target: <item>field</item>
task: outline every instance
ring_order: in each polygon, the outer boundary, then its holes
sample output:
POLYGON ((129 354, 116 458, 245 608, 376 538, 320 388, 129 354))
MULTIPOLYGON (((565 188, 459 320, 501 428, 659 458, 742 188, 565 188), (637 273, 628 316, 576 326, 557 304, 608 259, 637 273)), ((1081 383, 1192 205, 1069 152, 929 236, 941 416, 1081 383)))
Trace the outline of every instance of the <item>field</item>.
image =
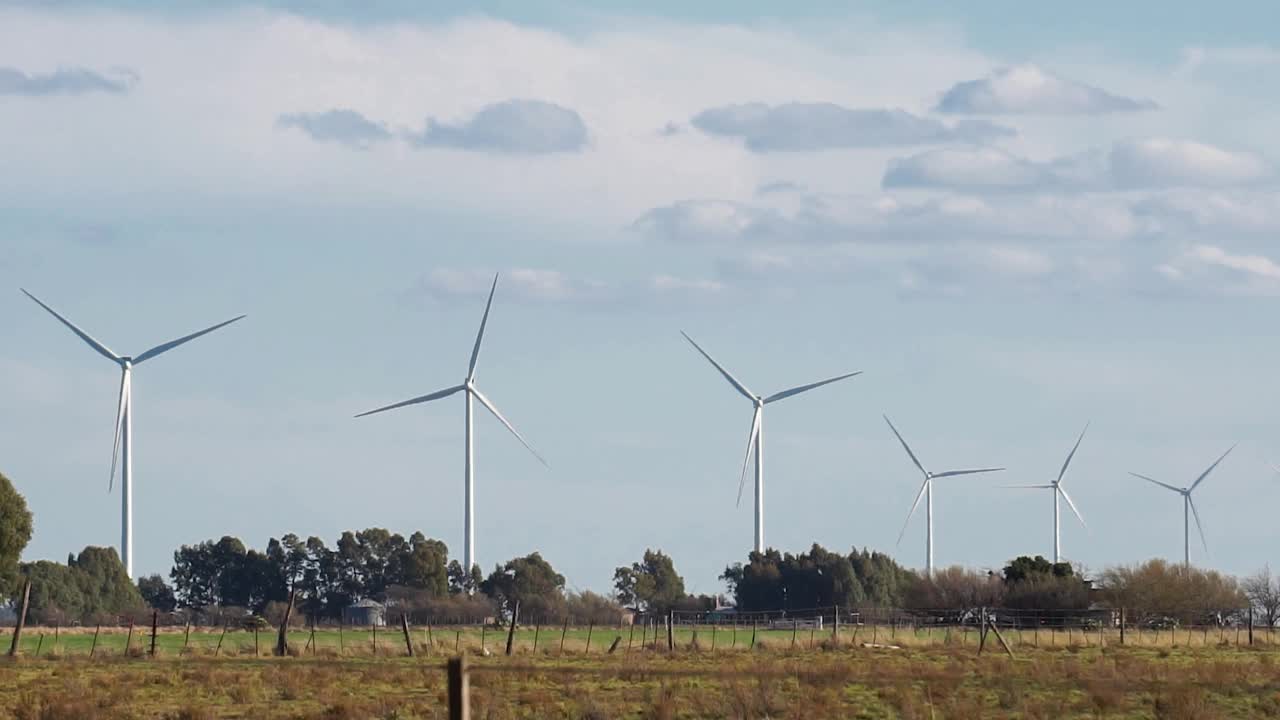
POLYGON ((561 627, 518 631, 512 657, 505 657, 505 632, 433 628, 429 645, 425 628, 414 628, 415 657, 409 658, 399 630, 379 631, 376 653, 371 632, 317 631, 313 652, 307 630, 291 634, 292 657, 269 658, 276 634, 261 632, 255 657, 253 632, 193 630, 189 641, 181 627, 159 633, 155 658, 149 657, 150 633, 137 629, 125 654, 126 631, 104 630, 93 648, 93 629, 61 630, 27 628, 20 659, 0 662, 0 716, 50 720, 62 718, 447 718, 445 659, 457 649, 470 657, 472 714, 476 718, 821 718, 1189 718, 1280 717, 1280 651, 1259 632, 1252 647, 1232 629, 1129 633, 1122 647, 1117 633, 1003 632, 1014 654, 1010 658, 992 636, 979 657, 976 630, 935 630, 932 634, 889 628, 842 628, 838 644, 828 631, 759 631, 752 650, 750 628, 716 630, 714 639, 707 628, 676 633, 677 651, 667 652, 665 633, 654 648, 641 648, 639 630, 570 628, 560 651, 561 627))

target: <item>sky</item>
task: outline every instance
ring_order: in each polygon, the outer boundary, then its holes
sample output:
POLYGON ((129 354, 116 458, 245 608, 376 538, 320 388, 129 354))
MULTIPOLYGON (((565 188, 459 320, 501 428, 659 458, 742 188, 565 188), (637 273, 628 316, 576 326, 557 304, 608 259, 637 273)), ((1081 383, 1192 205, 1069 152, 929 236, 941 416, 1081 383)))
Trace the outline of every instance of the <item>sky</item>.
POLYGON ((420 530, 462 555, 463 410, 461 397, 355 420, 353 414, 460 383, 494 272, 501 274, 478 368, 478 385, 550 463, 546 470, 491 416, 476 418, 477 556, 484 568, 537 549, 578 589, 610 590, 613 569, 656 547, 672 555, 691 592, 719 592, 724 566, 745 560, 753 539, 750 490, 735 504, 752 407, 679 334, 684 330, 758 395, 856 370, 864 374, 769 406, 765 426, 765 541, 780 550, 876 548, 915 568, 924 565, 924 516, 906 517, 921 479, 881 416, 888 415, 929 469, 1003 465, 1004 474, 939 480, 935 486, 936 564, 995 569, 1017 554, 1052 554, 1051 493, 998 486, 1052 481, 1084 425, 1090 425, 1064 483, 1089 526, 1063 512, 1064 555, 1089 571, 1182 554, 1181 498, 1128 475, 1132 471, 1185 487, 1231 445, 1239 445, 1195 493, 1209 552, 1193 533, 1192 562, 1246 575, 1270 563, 1278 483, 1274 319, 1280 288, 1280 105, 1275 3, 1028 3, 820 2, 785 10, 773 3, 168 3, 63 1, 0 4, 0 464, 36 517, 29 561, 119 540, 119 489, 107 492, 118 371, 18 291, 26 288, 119 353, 130 354, 243 313, 249 318, 138 367, 133 380, 136 566, 139 574, 168 573, 176 547, 233 534, 256 548, 287 532, 334 541, 344 529, 420 530))

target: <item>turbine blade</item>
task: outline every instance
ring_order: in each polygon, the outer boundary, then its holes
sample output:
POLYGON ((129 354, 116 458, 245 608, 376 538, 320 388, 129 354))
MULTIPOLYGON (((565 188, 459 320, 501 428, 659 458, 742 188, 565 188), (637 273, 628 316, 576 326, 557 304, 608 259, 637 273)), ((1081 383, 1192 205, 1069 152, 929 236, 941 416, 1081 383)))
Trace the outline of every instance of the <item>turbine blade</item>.
POLYGON ((155 357, 195 339, 247 317, 246 315, 241 315, 199 331, 151 348, 134 358, 132 362, 136 365, 155 357))
POLYGON ((1068 505, 1077 518, 1086 529, 1088 528, 1087 524, 1084 520, 1081 514, 1065 490, 1059 486, 1056 489, 1066 501, 1068 505))
POLYGON ((1173 486, 1154 479, 1137 473, 1130 472, 1129 474, 1136 477, 1181 494, 1183 491, 1179 488, 1173 486))
POLYGON ((469 363, 468 372, 468 380, 473 380, 475 376, 475 371, 483 336, 487 322, 499 275, 496 272, 491 289, 482 318, 469 363))
POLYGON ((114 353, 104 345, 79 328, 26 290, 22 288, 22 292, 56 318, 99 353, 105 357, 116 362, 121 362, 122 358, 114 353))
POLYGON ((459 385, 422 396, 379 408, 356 415, 356 418, 367 416, 389 410, 439 399, 450 396, 464 389, 466 385, 459 385))
POLYGON ((122 368, 122 375, 116 420, 108 492, 112 490, 123 431, 124 418, 127 410, 130 396, 131 374, 122 368))
POLYGON ((920 462, 914 454, 899 432, 886 415, 884 418, 895 435, 900 442, 904 449, 918 469, 927 476, 929 473, 925 470, 920 462))
POLYGON ((745 479, 747 470, 754 446, 755 440, 760 428, 761 413, 761 409, 758 405, 754 410, 751 428, 749 435, 746 453, 738 491, 737 499, 735 507, 740 507, 741 496, 745 485, 745 479))
POLYGON ((919 491, 907 516, 897 541, 899 546, 909 524, 909 522, 920 502, 930 481, 926 472, 926 478, 919 491))
POLYGON ((1086 423, 1086 425, 1082 431, 1076 443, 1073 447, 1066 459, 1061 469, 1057 479, 1056 484, 1060 484, 1074 455, 1078 449, 1085 433, 1089 427, 1089 423, 1086 423))
POLYGON ((766 404, 789 397, 841 380, 861 374, 862 370, 821 381, 781 391, 766 398, 762 402, 766 404))
POLYGON ((1216 460, 1209 468, 1204 471, 1188 489, 1189 492, 1193 490, 1206 479, 1209 474, 1215 469, 1230 452, 1234 449, 1235 445, 1233 445, 1216 460))
POLYGON ((549 469, 549 464, 525 439, 514 427, 483 394, 473 386, 470 390, 479 401, 512 433, 543 465, 549 469))
POLYGON ((1051 489, 1055 487, 1053 484, 1043 484, 1041 485, 1002 485, 997 487, 1009 489, 1051 489))
POLYGON ((1006 468, 982 468, 976 469, 956 470, 940 472, 932 475, 933 478, 939 478, 975 474, 1002 471, 1006 468))
POLYGON ((736 389, 745 397, 753 402, 757 399, 749 390, 721 365, 717 362, 704 350, 687 334, 682 331, 681 333, 689 343, 693 345, 722 375, 736 389))
POLYGON ((1197 509, 1189 493, 1187 499, 1192 511, 1202 543, 1204 550, 1208 552, 1207 544, 1197 509))

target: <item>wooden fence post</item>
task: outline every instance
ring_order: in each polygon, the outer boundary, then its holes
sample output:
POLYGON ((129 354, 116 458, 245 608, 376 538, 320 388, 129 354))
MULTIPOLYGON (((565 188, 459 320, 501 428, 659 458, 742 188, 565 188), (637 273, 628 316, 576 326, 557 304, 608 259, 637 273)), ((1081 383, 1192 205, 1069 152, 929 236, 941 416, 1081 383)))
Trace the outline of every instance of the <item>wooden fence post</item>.
POLYGON ((536 656, 538 643, 540 632, 540 622, 535 624, 535 634, 533 642, 533 652, 536 656))
POLYGON ((415 656, 413 644, 407 619, 407 614, 402 612, 401 617, 401 623, 408 657, 411 658, 415 656))
POLYGON ((590 647, 594 625, 594 620, 589 621, 589 626, 588 633, 586 643, 586 648, 584 654, 589 654, 590 650, 590 647))
POLYGON ((100 624, 95 625, 95 631, 92 642, 89 657, 92 658, 94 657, 96 651, 96 647, 100 631, 100 624))
POLYGON ((837 604, 834 609, 833 635, 832 638, 835 645, 839 646, 839 633, 840 613, 840 609, 837 604))
POLYGON ((344 632, 344 618, 340 617, 339 628, 338 626, 339 634, 340 655, 345 655, 344 632))
POLYGON ((29 599, 31 588, 31 582, 28 578, 24 584, 23 592, 16 624, 11 642, 11 646, 8 655, 11 657, 16 657, 19 651, 19 646, 21 634, 24 628, 29 605, 29 599))
POLYGON ((183 652, 185 653, 189 650, 190 634, 191 624, 189 616, 185 624, 183 652))
POLYGON ((674 611, 671 611, 667 618, 667 625, 668 647, 668 651, 674 651, 675 647, 674 636, 674 611))
POLYGON ((373 655, 377 656, 378 652, 377 633, 377 618, 375 615, 372 619, 373 621, 371 625, 372 629, 372 637, 371 642, 373 655))
POLYGON ((124 653, 127 657, 131 649, 131 641, 133 633, 134 627, 134 620, 131 618, 129 623, 125 649, 124 648, 124 653))
POLYGON ((635 626, 634 619, 631 625, 628 639, 627 654, 631 652, 634 636, 634 624, 635 626))
POLYGON ((608 654, 613 654, 616 650, 622 639, 621 635, 617 635, 614 640, 611 644, 608 650, 608 654))
POLYGON ((288 643, 287 634, 292 612, 294 608, 296 599, 296 590, 291 590, 288 603, 278 632, 278 636, 275 651, 275 655, 282 658, 288 654, 288 643))
POLYGON ((563 655, 564 651, 565 639, 566 638, 569 621, 566 615, 562 629, 562 633, 560 641, 559 654, 563 655))
POLYGON ((448 662, 448 686, 449 716, 450 720, 470 720, 469 695, 469 679, 466 658, 461 656, 456 658, 451 658, 448 662))
POLYGON ((516 628, 519 610, 519 601, 517 600, 514 606, 510 623, 505 652, 506 656, 511 656, 514 648, 514 633, 516 628))
POLYGON ((756 642, 757 626, 757 618, 753 617, 752 630, 752 635, 751 640, 750 649, 754 650, 756 642))
POLYGON ((711 650, 714 652, 716 648, 717 641, 718 627, 718 620, 712 624, 712 633, 711 650))
POLYGON ((154 658, 156 654, 157 628, 158 628, 158 611, 153 609, 153 614, 151 630, 151 639, 149 655, 154 658))
POLYGON ((1122 607, 1119 614, 1120 622, 1120 644, 1124 645, 1126 641, 1126 610, 1122 607))
POLYGON ((225 622, 215 650, 215 658, 219 655, 227 630, 225 622))
POLYGON ((38 635, 38 640, 37 647, 35 653, 35 657, 39 657, 42 648, 43 642, 45 636, 43 632, 38 635))
POLYGON ((1254 642, 1254 619, 1253 608, 1250 606, 1248 614, 1248 643, 1251 647, 1254 642))
POLYGON ((434 641, 433 636, 432 623, 430 618, 428 618, 427 625, 428 642, 428 646, 429 654, 434 651, 434 641))

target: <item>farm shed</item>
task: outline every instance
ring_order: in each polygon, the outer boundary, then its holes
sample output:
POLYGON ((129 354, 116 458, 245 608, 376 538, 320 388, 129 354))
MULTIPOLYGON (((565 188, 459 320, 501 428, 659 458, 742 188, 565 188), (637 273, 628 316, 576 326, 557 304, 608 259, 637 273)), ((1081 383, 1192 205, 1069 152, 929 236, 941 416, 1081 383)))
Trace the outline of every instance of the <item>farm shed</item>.
POLYGON ((383 605, 373 600, 365 599, 347 607, 343 611, 343 620, 345 624, 353 626, 386 626, 386 611, 383 605))

